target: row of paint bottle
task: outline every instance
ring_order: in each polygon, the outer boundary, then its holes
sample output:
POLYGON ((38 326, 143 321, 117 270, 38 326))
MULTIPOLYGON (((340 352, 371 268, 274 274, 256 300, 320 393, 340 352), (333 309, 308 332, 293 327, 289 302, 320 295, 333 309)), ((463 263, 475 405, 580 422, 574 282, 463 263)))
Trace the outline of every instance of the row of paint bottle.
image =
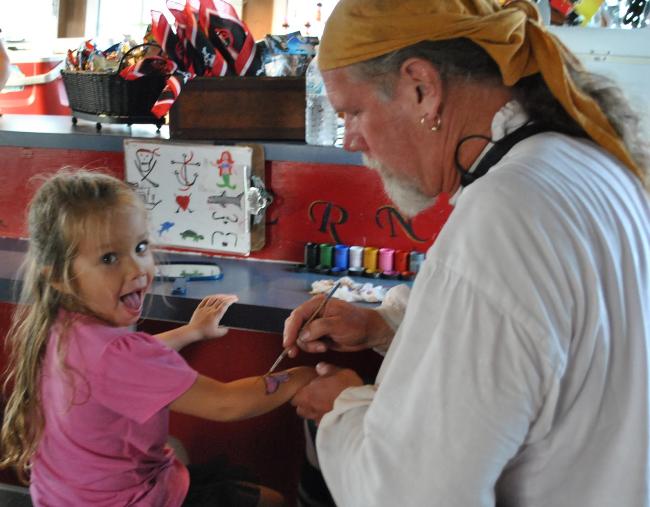
POLYGON ((314 272, 339 276, 361 276, 373 278, 412 280, 419 270, 424 258, 424 253, 415 251, 398 250, 390 248, 381 248, 366 246, 350 246, 343 244, 317 243, 307 242, 304 248, 304 264, 300 265, 298 269, 314 272))

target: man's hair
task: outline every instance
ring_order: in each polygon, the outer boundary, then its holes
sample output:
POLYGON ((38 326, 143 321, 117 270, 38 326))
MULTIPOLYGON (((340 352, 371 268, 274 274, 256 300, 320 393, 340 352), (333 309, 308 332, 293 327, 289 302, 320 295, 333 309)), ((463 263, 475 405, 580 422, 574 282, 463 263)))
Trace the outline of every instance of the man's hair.
MULTIPOLYGON (((401 65, 409 58, 420 58, 428 61, 435 66, 446 86, 459 86, 464 82, 481 83, 494 86, 502 84, 501 73, 495 61, 478 45, 468 39, 459 38, 445 41, 423 41, 367 61, 352 65, 351 70, 358 79, 376 82, 380 92, 387 97, 391 97, 401 65)), ((633 110, 620 88, 609 78, 578 68, 570 62, 566 62, 570 75, 578 89, 595 100, 626 147, 634 161, 642 171, 642 183, 650 189, 650 149, 642 134, 642 124, 640 116, 633 110)), ((522 79, 512 87, 514 95, 529 115, 531 120, 544 124, 550 129, 573 136, 588 137, 587 133, 565 110, 546 85, 540 73, 522 79)))

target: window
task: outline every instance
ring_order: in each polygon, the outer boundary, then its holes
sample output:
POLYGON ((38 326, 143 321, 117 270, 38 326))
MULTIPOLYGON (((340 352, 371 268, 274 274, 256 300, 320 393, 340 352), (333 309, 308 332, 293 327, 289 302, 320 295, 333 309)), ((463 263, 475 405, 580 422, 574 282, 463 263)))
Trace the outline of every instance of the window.
MULTIPOLYGON (((96 30, 90 30, 90 38, 94 32, 99 40, 111 41, 116 42, 121 39, 123 35, 128 35, 138 42, 145 33, 146 28, 151 22, 151 11, 155 10, 165 13, 171 21, 173 19, 166 6, 166 0, 88 0, 88 4, 96 2, 96 30)), ((238 12, 241 17, 242 0, 228 1, 238 12)), ((185 0, 176 0, 181 7, 185 4, 185 0)))
MULTIPOLYGON (((299 31, 304 35, 312 35, 321 36, 325 22, 338 2, 338 0, 275 0, 273 27, 273 33, 278 34, 299 31)), ((249 2, 256 0, 246 0, 249 2)))

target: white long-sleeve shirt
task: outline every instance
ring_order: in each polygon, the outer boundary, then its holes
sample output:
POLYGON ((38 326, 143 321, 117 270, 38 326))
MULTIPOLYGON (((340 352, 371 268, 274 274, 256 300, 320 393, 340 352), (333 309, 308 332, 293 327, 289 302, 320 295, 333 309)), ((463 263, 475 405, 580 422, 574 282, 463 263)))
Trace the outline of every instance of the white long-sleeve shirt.
POLYGON ((465 189, 456 200, 456 208, 429 252, 411 291, 406 312, 383 363, 375 385, 346 389, 322 420, 316 437, 320 466, 337 505, 357 507, 458 506, 540 507, 544 506, 633 507, 650 505, 650 202, 638 181, 615 159, 590 141, 574 139, 555 133, 543 133, 519 142, 489 173, 465 189))

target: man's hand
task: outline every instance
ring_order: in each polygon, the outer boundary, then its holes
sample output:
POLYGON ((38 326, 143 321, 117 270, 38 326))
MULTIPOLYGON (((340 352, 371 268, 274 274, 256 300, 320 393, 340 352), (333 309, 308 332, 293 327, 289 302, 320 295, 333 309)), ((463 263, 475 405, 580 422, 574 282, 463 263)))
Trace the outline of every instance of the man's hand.
POLYGON ((359 386, 363 385, 363 381, 353 370, 340 368, 323 362, 316 364, 317 377, 304 387, 298 391, 291 401, 292 405, 296 407, 297 414, 304 418, 313 420, 319 423, 323 415, 332 410, 334 401, 344 389, 354 386, 359 386))
POLYGON ((283 337, 283 348, 289 348, 289 357, 295 357, 298 352, 298 347, 310 353, 319 352, 324 352, 328 349, 345 352, 362 350, 390 340, 393 334, 392 330, 379 314, 371 309, 366 308, 336 299, 330 299, 318 317, 302 330, 303 323, 307 321, 325 296, 320 295, 313 298, 294 309, 285 322, 283 337))

